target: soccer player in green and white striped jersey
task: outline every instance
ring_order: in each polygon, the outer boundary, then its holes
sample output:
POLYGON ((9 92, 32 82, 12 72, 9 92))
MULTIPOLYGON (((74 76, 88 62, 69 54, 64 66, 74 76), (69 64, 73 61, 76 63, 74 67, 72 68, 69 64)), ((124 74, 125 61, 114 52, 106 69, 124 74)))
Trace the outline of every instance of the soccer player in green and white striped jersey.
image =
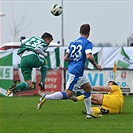
POLYGON ((50 43, 53 39, 52 35, 49 33, 45 33, 40 37, 33 36, 29 38, 25 39, 21 41, 22 46, 20 48, 17 53, 21 58, 20 66, 25 82, 20 82, 22 83, 15 85, 17 84, 12 84, 12 86, 7 90, 6 95, 8 96, 13 92, 16 90, 23 90, 32 86, 32 79, 31 75, 33 67, 34 68, 40 68, 41 76, 40 83, 38 84, 41 90, 45 90, 44 86, 44 82, 46 77, 46 73, 48 68, 47 63, 47 61, 45 57, 49 54, 46 53, 46 51, 50 43))

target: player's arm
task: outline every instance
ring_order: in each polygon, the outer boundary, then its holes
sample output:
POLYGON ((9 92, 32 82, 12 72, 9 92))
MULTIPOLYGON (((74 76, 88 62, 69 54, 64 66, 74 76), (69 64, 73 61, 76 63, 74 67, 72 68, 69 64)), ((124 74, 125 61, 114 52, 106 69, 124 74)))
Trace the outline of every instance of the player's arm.
POLYGON ((110 86, 102 87, 104 86, 100 87, 102 86, 96 86, 92 89, 95 91, 98 91, 111 92, 112 90, 110 86))
POLYGON ((66 53, 64 57, 64 60, 68 62, 69 62, 69 52, 70 52, 69 48, 67 48, 66 53))
POLYGON ((34 50, 39 54, 43 55, 44 57, 48 56, 48 53, 42 52, 44 51, 40 48, 38 47, 37 46, 34 50))
POLYGON ((69 54, 67 52, 64 57, 64 60, 68 62, 69 62, 69 54))
POLYGON ((96 63, 92 55, 92 53, 88 53, 87 52, 86 57, 97 69, 101 71, 102 70, 101 66, 96 63))

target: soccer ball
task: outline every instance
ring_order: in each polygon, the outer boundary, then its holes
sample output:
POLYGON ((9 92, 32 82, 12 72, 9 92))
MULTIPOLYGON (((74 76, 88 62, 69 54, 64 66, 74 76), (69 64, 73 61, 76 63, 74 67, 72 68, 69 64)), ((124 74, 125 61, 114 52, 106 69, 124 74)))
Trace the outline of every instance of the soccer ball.
POLYGON ((56 4, 52 5, 50 12, 51 10, 51 12, 54 16, 58 16, 62 14, 63 11, 62 6, 59 5, 59 4, 56 4))

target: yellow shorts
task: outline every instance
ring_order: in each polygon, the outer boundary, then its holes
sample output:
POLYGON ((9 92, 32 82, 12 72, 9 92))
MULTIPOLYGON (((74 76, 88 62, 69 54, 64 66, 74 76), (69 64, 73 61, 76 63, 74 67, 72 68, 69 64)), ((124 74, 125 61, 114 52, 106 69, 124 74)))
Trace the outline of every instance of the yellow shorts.
POLYGON ((114 95, 112 95, 104 94, 102 105, 103 108, 109 110, 110 115, 111 114, 115 113, 115 114, 123 112, 122 111, 122 109, 124 101, 122 97, 114 95))

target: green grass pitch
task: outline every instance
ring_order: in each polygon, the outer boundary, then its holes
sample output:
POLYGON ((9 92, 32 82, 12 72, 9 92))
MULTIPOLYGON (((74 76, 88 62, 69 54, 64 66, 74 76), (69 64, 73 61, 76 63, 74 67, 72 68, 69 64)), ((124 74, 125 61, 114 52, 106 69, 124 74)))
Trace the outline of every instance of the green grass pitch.
POLYGON ((45 103, 42 107, 41 110, 38 111, 36 106, 39 99, 39 97, 38 96, 17 97, 0 97, 0 133, 132 133, 133 131, 133 95, 128 95, 130 96, 123 96, 125 97, 125 101, 124 105, 123 112, 122 114, 106 114, 101 117, 103 118, 95 119, 86 119, 85 115, 81 113, 85 108, 84 103, 83 101, 77 102, 76 103, 71 101, 72 100, 50 100, 45 103))

